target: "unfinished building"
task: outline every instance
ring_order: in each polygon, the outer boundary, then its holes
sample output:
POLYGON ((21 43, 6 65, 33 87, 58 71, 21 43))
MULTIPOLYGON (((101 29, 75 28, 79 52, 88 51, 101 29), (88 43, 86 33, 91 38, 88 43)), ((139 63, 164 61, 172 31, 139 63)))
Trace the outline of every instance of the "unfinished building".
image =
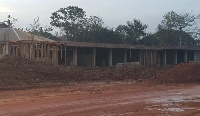
POLYGON ((7 27, 0 27, 0 55, 2 56, 6 54, 9 54, 31 59, 33 60, 49 62, 60 65, 69 66, 86 66, 90 67, 101 66, 108 66, 140 64, 150 66, 175 65, 184 62, 196 61, 200 61, 200 47, 170 47, 152 46, 154 47, 138 45, 114 44, 93 43, 79 42, 67 42, 69 41, 56 42, 52 40, 38 36, 32 35, 22 31, 15 29, 7 27))
POLYGON ((114 66, 118 64, 128 65, 133 63, 137 63, 148 66, 165 65, 175 65, 184 62, 196 61, 200 61, 200 49, 195 47, 191 48, 187 47, 158 47, 136 46, 120 44, 112 44, 92 43, 70 42, 49 42, 45 41, 23 40, 20 41, 2 41, 0 44, 0 54, 2 55, 6 54, 10 54, 18 56, 25 58, 29 58, 34 60, 41 61, 51 62, 55 64, 67 66, 93 66, 91 67, 100 66, 114 66))

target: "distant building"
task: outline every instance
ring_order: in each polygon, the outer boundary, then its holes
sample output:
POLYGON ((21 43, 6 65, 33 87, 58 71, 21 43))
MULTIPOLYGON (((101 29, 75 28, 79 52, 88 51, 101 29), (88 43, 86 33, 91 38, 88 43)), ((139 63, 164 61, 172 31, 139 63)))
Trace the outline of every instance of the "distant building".
POLYGON ((3 22, 0 22, 0 41, 11 41, 24 40, 28 40, 43 41, 50 41, 52 42, 53 40, 39 36, 35 35, 22 31, 18 30, 19 29, 15 29, 11 27, 10 27, 3 22))
POLYGON ((0 28, 5 28, 10 27, 4 23, 5 22, 0 22, 0 28))

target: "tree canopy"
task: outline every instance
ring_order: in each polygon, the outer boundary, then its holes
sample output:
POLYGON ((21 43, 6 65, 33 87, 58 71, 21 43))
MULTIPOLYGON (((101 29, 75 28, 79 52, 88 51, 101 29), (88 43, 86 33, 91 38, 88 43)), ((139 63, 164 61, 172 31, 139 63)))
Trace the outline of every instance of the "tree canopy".
POLYGON ((192 46, 196 44, 196 42, 193 37, 192 37, 187 33, 183 31, 174 30, 170 29, 164 29, 160 30, 154 34, 149 35, 143 38, 142 40, 142 44, 149 46, 179 46, 180 44, 180 34, 182 35, 182 39, 181 41, 183 46, 192 46))
POLYGON ((145 29, 146 31, 147 26, 146 24, 142 24, 142 22, 140 20, 136 19, 132 20, 134 21, 127 21, 127 25, 120 25, 116 28, 116 32, 121 40, 125 42, 124 43, 138 44, 138 42, 141 38, 142 37, 146 35, 145 29))
POLYGON ((182 46, 180 45, 187 46, 200 45, 200 41, 195 39, 200 35, 200 30, 196 22, 200 17, 197 16, 191 13, 177 13, 173 11, 168 12, 163 16, 163 20, 161 22, 158 26, 156 32, 151 34, 147 33, 146 30, 148 26, 147 24, 143 24, 139 19, 135 19, 128 21, 123 25, 119 25, 115 28, 106 27, 102 18, 98 16, 92 16, 86 17, 86 13, 83 9, 76 6, 69 6, 65 8, 61 8, 57 11, 53 12, 50 18, 51 19, 50 26, 42 27, 39 23, 39 18, 34 20, 33 24, 30 24, 31 28, 27 30, 28 32, 52 39, 59 40, 58 38, 61 38, 64 40, 78 42, 90 42, 101 43, 124 44, 130 44, 137 45, 139 44, 151 46, 182 46), (58 33, 55 37, 51 32, 53 27, 58 28, 62 34, 58 37, 58 33))
POLYGON ((63 31, 64 31, 66 35, 65 35, 69 40, 76 41, 79 34, 80 34, 84 27, 85 19, 85 11, 83 9, 76 6, 70 6, 66 8, 61 8, 57 11, 53 13, 52 12, 51 20, 50 24, 53 26, 57 27, 61 29, 63 29, 63 31))
POLYGON ((154 45, 171 46, 191 46, 196 45, 196 41, 197 42, 194 38, 194 32, 192 28, 194 27, 197 17, 191 13, 187 13, 183 14, 184 13, 179 14, 173 11, 170 11, 163 16, 164 19, 162 20, 161 24, 158 25, 158 31, 154 34, 150 34, 149 36, 145 37, 142 39, 142 43, 145 45, 154 45))
POLYGON ((191 14, 192 13, 188 13, 182 14, 184 13, 179 14, 173 11, 171 11, 167 13, 162 17, 164 18, 161 23, 160 25, 159 23, 158 29, 169 29, 178 30, 182 30, 182 29, 186 31, 187 29, 195 24, 195 19, 196 19, 195 15, 191 14))

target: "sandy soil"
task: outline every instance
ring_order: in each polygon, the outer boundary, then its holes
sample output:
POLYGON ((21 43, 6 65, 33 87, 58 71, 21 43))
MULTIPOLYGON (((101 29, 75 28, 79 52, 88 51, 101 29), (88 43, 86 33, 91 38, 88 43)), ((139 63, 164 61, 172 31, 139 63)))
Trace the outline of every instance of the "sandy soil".
POLYGON ((88 83, 83 83, 79 84, 75 83, 60 87, 44 88, 31 89, 27 90, 3 91, 0 92, 0 115, 3 116, 131 116, 135 115, 150 116, 200 116, 200 85, 156 85, 152 84, 138 83, 127 81, 125 82, 112 82, 108 83, 104 82, 88 83))

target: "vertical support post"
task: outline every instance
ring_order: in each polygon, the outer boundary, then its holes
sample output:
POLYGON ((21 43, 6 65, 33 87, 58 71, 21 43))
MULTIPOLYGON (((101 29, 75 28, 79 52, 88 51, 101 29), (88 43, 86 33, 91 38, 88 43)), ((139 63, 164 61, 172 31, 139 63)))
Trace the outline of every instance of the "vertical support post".
POLYGON ((65 67, 67 64, 67 47, 65 45, 65 67))
POLYGON ((130 61, 128 62, 132 62, 131 58, 132 60, 132 50, 130 48, 129 53, 129 57, 130 61))
POLYGON ((31 43, 30 48, 30 57, 31 59, 35 59, 35 44, 33 43, 31 43))
POLYGON ((39 59, 39 47, 37 42, 36 44, 36 56, 37 62, 39 59))
POLYGON ((167 57, 166 54, 166 50, 164 50, 163 61, 163 65, 167 65, 166 58, 167 57))
POLYGON ((125 64, 127 61, 127 49, 125 49, 124 52, 124 57, 123 58, 125 64))
POLYGON ((25 56, 23 55, 24 53, 23 54, 24 50, 23 44, 20 44, 19 47, 19 56, 21 57, 25 56))
POLYGON ((51 59, 50 50, 50 44, 47 44, 47 56, 50 60, 51 59))
POLYGON ((184 62, 187 62, 188 61, 187 54, 187 50, 185 50, 184 58, 184 62))
POLYGON ((149 51, 145 50, 145 66, 148 66, 149 60, 148 56, 148 52, 149 51))
POLYGON ((175 50, 174 55, 174 63, 175 65, 178 64, 177 59, 177 50, 175 50))
POLYGON ((16 49, 16 56, 19 56, 19 46, 17 44, 16 49))
POLYGON ((108 54, 108 66, 112 66, 112 48, 110 48, 108 54))
POLYGON ((96 48, 92 48, 92 67, 95 67, 96 65, 96 48))
POLYGON ((53 64, 56 64, 57 66, 58 62, 58 50, 57 45, 53 45, 52 49, 53 47, 52 54, 52 60, 53 64))
POLYGON ((139 63, 142 64, 142 50, 139 50, 140 54, 139 52, 139 63))
POLYGON ((143 53, 143 60, 145 67, 146 65, 146 50, 144 50, 143 53))
POLYGON ((198 52, 194 51, 194 61, 197 61, 197 53, 198 52))
POLYGON ((10 54, 10 50, 11 46, 10 48, 10 43, 8 42, 6 42, 5 47, 5 54, 10 54))
POLYGON ((46 61, 47 54, 47 50, 46 43, 44 43, 43 50, 43 56, 45 59, 46 61))
POLYGON ((25 56, 26 58, 30 58, 30 51, 29 44, 25 44, 24 48, 25 46, 25 56))
POLYGON ((44 44, 41 44, 41 57, 43 60, 44 56, 44 44))
POLYGON ((11 54, 16 55, 16 47, 14 46, 11 48, 13 49, 13 53, 11 54))
POLYGON ((61 61, 61 65, 64 65, 63 60, 63 52, 62 48, 63 48, 61 44, 60 46, 60 55, 61 61))
POLYGON ((78 51, 78 47, 74 47, 73 50, 73 66, 77 66, 77 57, 78 51))
POLYGON ((153 52, 154 51, 150 50, 150 57, 151 59, 150 66, 153 66, 153 52))

